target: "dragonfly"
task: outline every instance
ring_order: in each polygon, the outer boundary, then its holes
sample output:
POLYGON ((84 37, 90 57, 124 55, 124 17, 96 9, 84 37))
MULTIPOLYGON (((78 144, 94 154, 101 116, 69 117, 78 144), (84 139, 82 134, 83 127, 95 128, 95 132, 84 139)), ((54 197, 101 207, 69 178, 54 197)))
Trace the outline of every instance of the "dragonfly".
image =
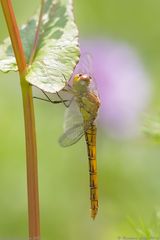
MULTIPOLYGON (((90 200, 91 216, 94 220, 98 211, 98 185, 97 170, 96 147, 96 134, 97 130, 96 125, 96 120, 98 112, 100 105, 100 99, 97 93, 92 86, 94 81, 90 74, 82 72, 74 75, 72 82, 72 84, 67 84, 64 90, 66 92, 72 95, 67 106, 67 100, 63 100, 58 93, 60 100, 53 103, 58 103, 63 102, 66 107, 65 117, 64 124, 64 132, 60 138, 59 137, 59 142, 62 147, 67 147, 72 145, 76 143, 84 136, 86 141, 88 157, 89 165, 89 170, 90 192, 90 200)), ((48 99, 50 100, 48 96, 45 94, 48 99)))
POLYGON ((84 73, 82 70, 81 73, 76 74, 73 78, 71 87, 69 84, 67 91, 72 94, 71 104, 67 109, 65 115, 64 130, 64 134, 60 137, 59 142, 62 147, 67 147, 72 145, 79 141, 84 135, 87 147, 89 166, 90 193, 91 216, 94 220, 98 211, 98 185, 97 170, 96 147, 96 130, 97 132, 96 124, 96 120, 98 112, 100 105, 100 99, 97 93, 92 86, 94 85, 94 81, 91 75, 84 73))

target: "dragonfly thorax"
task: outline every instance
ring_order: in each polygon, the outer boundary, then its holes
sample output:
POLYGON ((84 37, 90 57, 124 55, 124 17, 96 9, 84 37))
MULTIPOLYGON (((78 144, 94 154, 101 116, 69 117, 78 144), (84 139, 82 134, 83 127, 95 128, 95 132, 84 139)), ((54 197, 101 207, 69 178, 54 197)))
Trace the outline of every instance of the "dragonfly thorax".
POLYGON ((91 82, 91 77, 89 75, 85 74, 76 74, 74 77, 73 82, 73 86, 74 90, 75 90, 80 93, 84 93, 89 90, 88 89, 88 88, 91 82))

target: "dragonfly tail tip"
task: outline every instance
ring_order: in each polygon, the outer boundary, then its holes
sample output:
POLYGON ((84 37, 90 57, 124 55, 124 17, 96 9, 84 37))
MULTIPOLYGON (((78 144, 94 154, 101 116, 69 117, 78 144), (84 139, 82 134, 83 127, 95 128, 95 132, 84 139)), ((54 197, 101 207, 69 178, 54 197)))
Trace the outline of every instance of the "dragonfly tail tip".
POLYGON ((94 221, 97 215, 97 210, 91 210, 91 217, 94 221))

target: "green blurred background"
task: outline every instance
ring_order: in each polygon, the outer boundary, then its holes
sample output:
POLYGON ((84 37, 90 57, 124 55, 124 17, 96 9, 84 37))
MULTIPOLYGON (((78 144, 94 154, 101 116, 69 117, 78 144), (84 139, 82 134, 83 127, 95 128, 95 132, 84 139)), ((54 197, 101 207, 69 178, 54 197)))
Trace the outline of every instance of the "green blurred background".
MULTIPOLYGON (((100 206, 98 215, 95 221, 90 220, 89 209, 88 166, 86 148, 83 140, 70 148, 62 149, 58 144, 57 140, 62 132, 64 106, 56 106, 39 101, 35 101, 35 108, 39 163, 39 181, 41 216, 41 231, 43 240, 71 240, 90 239, 95 240, 118 239, 118 236, 137 236, 127 220, 129 216, 136 224, 141 217, 148 226, 154 215, 160 210, 160 186, 159 182, 160 164, 159 158, 160 154, 159 145, 154 143, 142 136, 134 141, 118 142, 105 137, 100 129, 98 136, 98 155, 99 189, 100 206)), ((125 41, 137 48, 145 63, 146 67, 151 74, 154 92, 149 112, 158 111, 160 97, 158 92, 160 72, 160 31, 159 27, 160 17, 159 11, 160 5, 160 0, 87 0, 75 0, 74 7, 76 20, 81 36, 103 35, 112 38, 125 41)), ((27 207, 25 151, 22 101, 19 83, 18 74, 14 73, 0 74, 0 192, 0 239, 27 239, 27 207)), ((40 1, 29 1, 12 0, 19 24, 25 22, 29 16, 33 14, 40 1)), ((1 9, 0 10, 0 41, 8 35, 1 9)))

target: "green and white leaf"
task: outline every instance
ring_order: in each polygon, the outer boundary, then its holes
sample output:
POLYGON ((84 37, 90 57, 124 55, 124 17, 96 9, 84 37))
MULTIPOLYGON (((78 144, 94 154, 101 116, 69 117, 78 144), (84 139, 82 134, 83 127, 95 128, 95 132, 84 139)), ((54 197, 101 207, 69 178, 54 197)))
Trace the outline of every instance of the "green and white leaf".
POLYGON ((10 40, 8 37, 3 43, 4 44, 0 45, 0 71, 6 72, 11 71, 15 71, 19 70, 17 68, 16 60, 15 59, 11 45, 10 40))
MULTIPOLYGON (((53 93, 62 89, 70 78, 77 63, 79 59, 78 32, 74 19, 72 10, 72 0, 46 0, 44 5, 44 9, 41 26, 39 37, 39 43, 34 60, 31 66, 29 66, 28 71, 26 75, 26 80, 30 83, 45 91, 53 93)), ((22 27, 21 32, 22 39, 25 52, 27 59, 29 59, 33 43, 38 20, 39 14, 36 14, 27 24, 22 27)), ((6 67, 7 71, 13 70, 17 70, 12 50, 8 56, 7 51, 10 45, 2 53, 3 59, 0 55, 0 70, 4 71, 1 66, 4 61, 4 56, 6 56, 6 67)), ((0 48, 4 48, 4 43, 0 48)))
MULTIPOLYGON (((11 43, 10 39, 8 36, 0 46, 0 71, 5 72, 14 71, 18 71, 18 66, 17 68, 16 60, 14 56, 14 54, 11 43)), ((25 54, 27 60, 29 60, 30 54, 31 54, 32 46, 34 41, 36 29, 38 22, 38 13, 37 15, 31 18, 27 23, 28 24, 23 25, 20 30, 21 37, 25 54)))

